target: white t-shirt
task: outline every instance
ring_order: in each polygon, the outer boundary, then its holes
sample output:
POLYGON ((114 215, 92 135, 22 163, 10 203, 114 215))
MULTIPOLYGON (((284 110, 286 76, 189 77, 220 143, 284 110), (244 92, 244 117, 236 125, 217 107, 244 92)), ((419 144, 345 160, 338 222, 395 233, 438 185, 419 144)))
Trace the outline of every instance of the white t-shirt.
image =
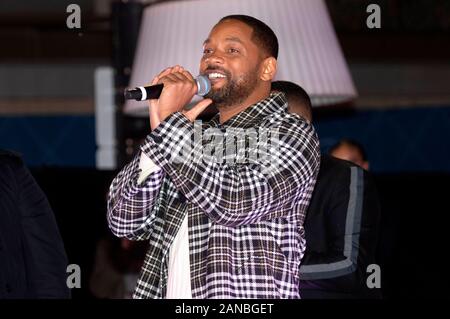
MULTIPOLYGON (((186 214, 181 226, 171 246, 169 253, 168 277, 166 299, 192 299, 191 285, 190 280, 190 267, 189 252, 188 229, 188 215, 186 214)), ((149 157, 143 153, 141 153, 140 163, 139 167, 142 170, 137 182, 140 183, 150 174, 161 169, 149 157)))

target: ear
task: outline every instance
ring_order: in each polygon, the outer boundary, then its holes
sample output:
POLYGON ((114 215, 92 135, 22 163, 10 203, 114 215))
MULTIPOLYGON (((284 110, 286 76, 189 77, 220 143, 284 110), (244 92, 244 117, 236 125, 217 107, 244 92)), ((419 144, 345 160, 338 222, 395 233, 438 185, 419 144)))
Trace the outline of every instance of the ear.
POLYGON ((273 57, 268 57, 262 61, 261 66, 262 66, 261 71, 260 79, 263 81, 272 81, 275 77, 277 69, 277 60, 273 57))
POLYGON ((367 171, 369 171, 369 162, 368 161, 364 161, 362 167, 363 168, 367 171))

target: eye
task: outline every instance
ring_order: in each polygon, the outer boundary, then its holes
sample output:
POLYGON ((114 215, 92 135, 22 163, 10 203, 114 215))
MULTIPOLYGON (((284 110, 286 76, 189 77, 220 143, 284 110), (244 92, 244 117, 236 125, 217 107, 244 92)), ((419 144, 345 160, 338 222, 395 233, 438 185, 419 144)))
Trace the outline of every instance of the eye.
POLYGON ((238 53, 239 53, 239 50, 238 50, 234 48, 230 48, 229 47, 228 52, 233 54, 238 53))
POLYGON ((211 54, 212 53, 212 49, 206 48, 203 50, 203 55, 211 54))

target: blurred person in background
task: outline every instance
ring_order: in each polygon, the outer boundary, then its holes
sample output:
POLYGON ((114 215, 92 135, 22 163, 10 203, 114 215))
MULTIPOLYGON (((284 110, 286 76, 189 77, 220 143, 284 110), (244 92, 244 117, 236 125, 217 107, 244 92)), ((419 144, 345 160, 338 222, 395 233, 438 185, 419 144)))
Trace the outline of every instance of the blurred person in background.
POLYGON ((66 283, 67 275, 66 271, 68 262, 62 239, 60 235, 54 215, 46 197, 25 165, 20 156, 12 152, 0 150, 0 299, 70 298, 70 291, 66 283))
POLYGON ((329 149, 329 154, 333 157, 352 162, 358 165, 364 169, 369 171, 369 163, 366 152, 365 152, 364 148, 361 144, 356 141, 349 139, 343 139, 329 149))
MULTIPOLYGON (((369 289, 366 284, 367 276, 367 266, 375 262, 375 251, 378 237, 380 212, 377 192, 369 173, 353 163, 322 154, 321 158, 319 174, 305 219, 306 249, 300 268, 300 296, 304 299, 322 299, 381 298, 380 289, 369 289)), ((294 83, 286 81, 277 81, 272 83, 272 90, 285 93, 288 101, 288 110, 296 114, 308 122, 312 123, 312 108, 310 98, 304 89, 294 83)))
POLYGON ((143 264, 148 246, 148 241, 131 241, 125 238, 118 238, 110 235, 100 240, 97 246, 93 271, 90 278, 90 291, 96 298, 103 299, 131 299, 137 282, 140 270, 143 264))

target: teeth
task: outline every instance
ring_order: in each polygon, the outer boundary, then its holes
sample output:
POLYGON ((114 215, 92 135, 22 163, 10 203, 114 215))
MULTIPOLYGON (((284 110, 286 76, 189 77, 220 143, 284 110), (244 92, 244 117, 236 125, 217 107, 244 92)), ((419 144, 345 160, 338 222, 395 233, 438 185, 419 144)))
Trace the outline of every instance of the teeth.
POLYGON ((222 74, 218 73, 211 73, 208 75, 210 79, 221 78, 225 78, 226 76, 222 74))

